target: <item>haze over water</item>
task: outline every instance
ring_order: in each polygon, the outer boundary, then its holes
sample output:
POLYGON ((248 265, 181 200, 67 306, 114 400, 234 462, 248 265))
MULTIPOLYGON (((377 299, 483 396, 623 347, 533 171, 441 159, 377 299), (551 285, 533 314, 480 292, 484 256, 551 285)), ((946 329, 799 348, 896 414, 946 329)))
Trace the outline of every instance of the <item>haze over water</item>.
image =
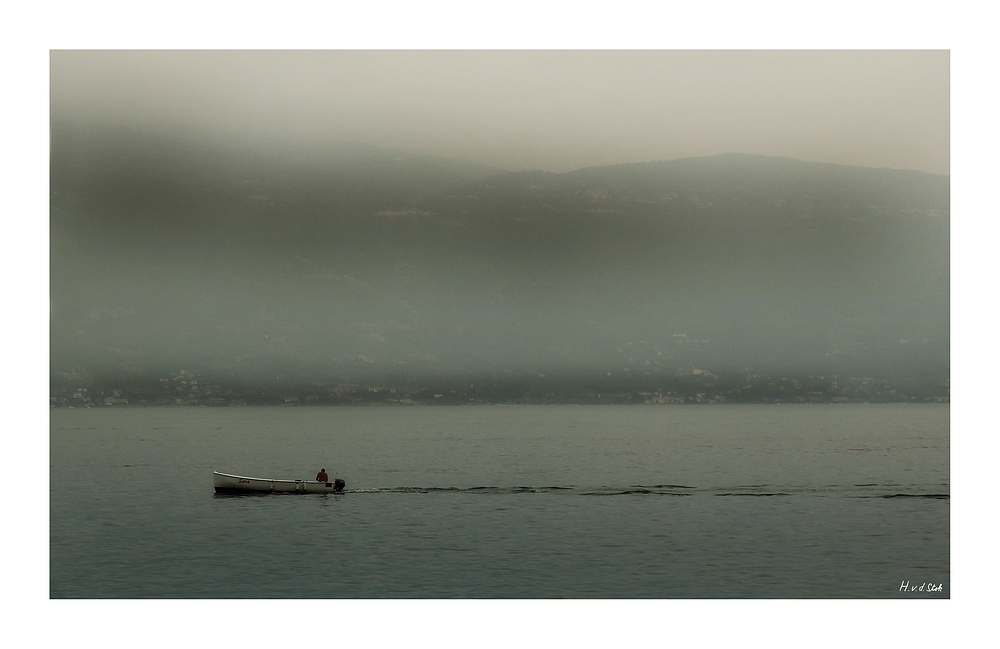
POLYGON ((681 372, 917 377, 946 383, 949 360, 948 54, 935 52, 82 52, 52 52, 51 238, 52 367, 55 377, 123 373, 153 382, 185 369, 251 381, 283 376, 324 383, 321 392, 342 383, 559 373, 668 376, 681 372))
POLYGON ((344 385, 432 387, 431 380, 491 381, 508 393, 526 376, 544 397, 553 378, 604 382, 592 392, 668 394, 674 381, 722 376, 740 391, 803 377, 828 383, 802 400, 846 399, 842 380, 890 386, 892 400, 912 402, 914 383, 931 385, 930 401, 950 395, 950 248, 949 53, 944 52, 55 52, 51 53, 51 368, 53 406, 50 443, 50 596, 57 598, 711 598, 950 598, 950 443, 947 405, 378 408, 74 408, 70 404, 207 403, 207 396, 174 390, 192 371, 227 404, 275 380, 274 395, 333 398, 344 385), (209 489, 212 469, 270 477, 312 477, 318 461, 347 479, 348 494, 328 499, 217 498, 209 489), (942 586, 942 591, 903 594, 903 583, 942 586), (86 477, 79 490, 60 489, 66 473, 86 477))
POLYGON ((711 155, 734 152, 790 157, 809 161, 949 173, 949 52, 944 51, 660 51, 57 51, 52 54, 52 115, 57 120, 126 126, 155 124, 170 131, 214 134, 236 143, 286 151, 306 143, 324 145, 344 141, 468 160, 513 171, 536 170, 567 172, 583 167, 711 155))

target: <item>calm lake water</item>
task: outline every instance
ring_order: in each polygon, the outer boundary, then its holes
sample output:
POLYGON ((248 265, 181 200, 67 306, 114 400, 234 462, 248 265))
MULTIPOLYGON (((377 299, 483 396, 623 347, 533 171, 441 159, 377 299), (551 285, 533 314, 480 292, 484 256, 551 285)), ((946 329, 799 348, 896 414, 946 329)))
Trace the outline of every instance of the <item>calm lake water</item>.
POLYGON ((58 409, 51 411, 50 596, 62 598, 950 598, 949 411, 948 405, 727 405, 723 406, 547 406, 58 409), (212 470, 268 478, 313 478, 321 466, 348 483, 343 495, 220 496, 213 493, 212 470))

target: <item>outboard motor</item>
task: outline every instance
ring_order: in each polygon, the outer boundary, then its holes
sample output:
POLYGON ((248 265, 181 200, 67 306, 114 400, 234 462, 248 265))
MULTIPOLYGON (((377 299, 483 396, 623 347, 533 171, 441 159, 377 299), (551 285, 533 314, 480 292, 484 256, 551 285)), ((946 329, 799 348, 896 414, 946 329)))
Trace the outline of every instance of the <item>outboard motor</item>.
POLYGON ((338 478, 334 482, 334 492, 342 492, 346 485, 345 480, 338 478))

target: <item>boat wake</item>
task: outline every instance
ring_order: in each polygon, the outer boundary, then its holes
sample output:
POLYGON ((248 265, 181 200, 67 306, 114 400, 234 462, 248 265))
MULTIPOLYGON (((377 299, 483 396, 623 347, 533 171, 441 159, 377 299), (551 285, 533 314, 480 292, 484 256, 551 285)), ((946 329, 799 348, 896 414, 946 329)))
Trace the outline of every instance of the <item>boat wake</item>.
POLYGON ((725 497, 776 497, 819 496, 890 499, 895 498, 949 499, 948 485, 855 484, 851 485, 739 485, 712 487, 701 487, 671 484, 656 484, 652 485, 602 486, 565 485, 535 486, 490 486, 456 487, 402 486, 398 487, 346 489, 345 493, 391 494, 406 493, 433 494, 478 494, 501 495, 532 494, 555 494, 585 496, 680 496, 707 495, 725 497))
POLYGON ((348 489, 347 492, 356 493, 458 493, 481 494, 556 494, 600 496, 643 494, 664 495, 688 495, 697 488, 680 485, 638 485, 623 487, 602 486, 598 487, 586 487, 575 485, 555 485, 551 486, 511 486, 507 487, 493 486, 459 487, 418 487, 414 486, 364 489, 348 489))

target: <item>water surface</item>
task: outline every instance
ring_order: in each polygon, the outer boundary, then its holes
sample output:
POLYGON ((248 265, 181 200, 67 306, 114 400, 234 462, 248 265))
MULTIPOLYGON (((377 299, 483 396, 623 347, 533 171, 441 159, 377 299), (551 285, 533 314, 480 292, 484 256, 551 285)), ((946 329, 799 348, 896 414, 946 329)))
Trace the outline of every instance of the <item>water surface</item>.
POLYGON ((949 409, 947 405, 847 405, 730 406, 588 406, 168 408, 59 409, 51 411, 51 596, 58 598, 731 598, 830 598, 949 597, 949 409), (312 478, 320 467, 348 482, 342 495, 221 496, 213 493, 211 471, 275 478, 312 478), (941 586, 940 592, 899 592, 902 583, 941 586))

